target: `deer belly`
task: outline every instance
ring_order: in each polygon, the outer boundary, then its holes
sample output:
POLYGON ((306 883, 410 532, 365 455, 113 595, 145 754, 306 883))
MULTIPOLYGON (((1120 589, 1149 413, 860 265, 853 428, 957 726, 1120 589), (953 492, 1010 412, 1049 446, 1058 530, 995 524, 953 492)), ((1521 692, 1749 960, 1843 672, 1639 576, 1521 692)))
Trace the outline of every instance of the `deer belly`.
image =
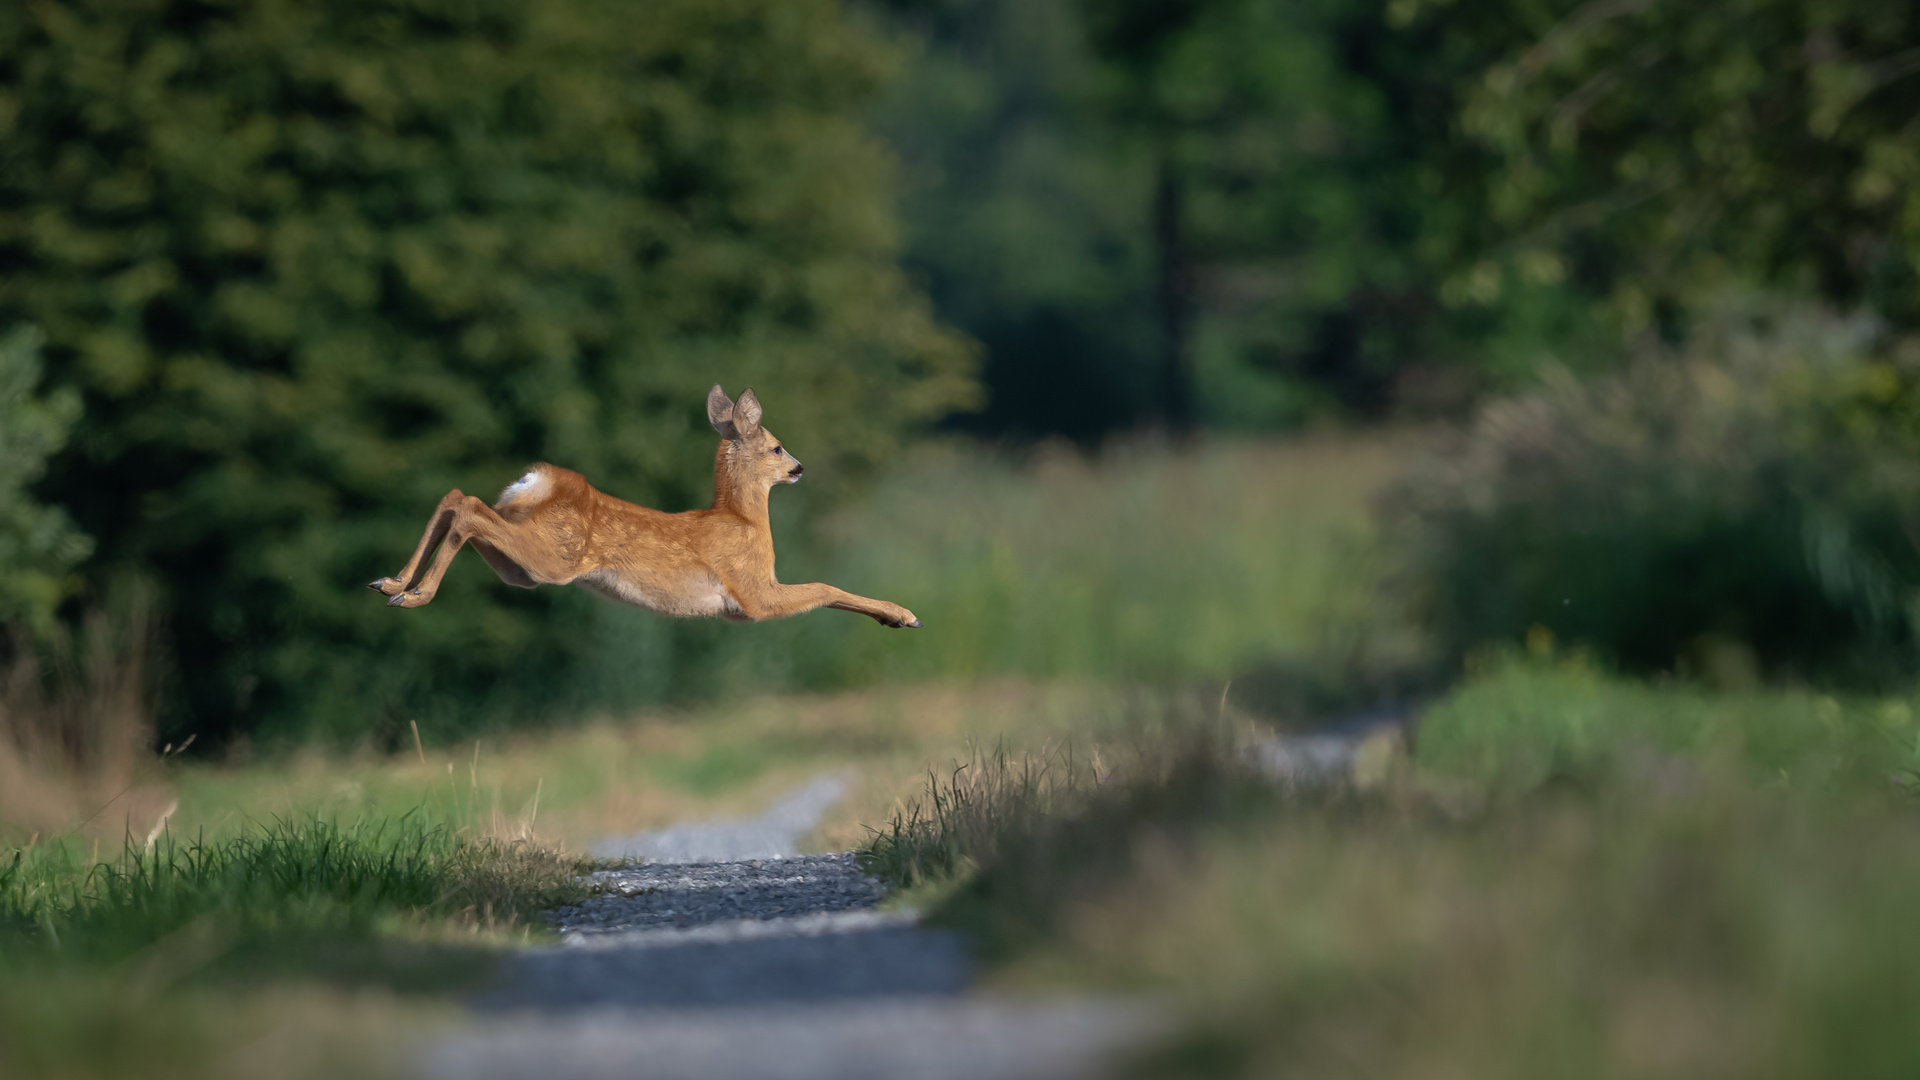
POLYGON ((705 574, 664 575, 657 577, 615 573, 604 569, 578 577, 574 583, 610 599, 640 606, 669 615, 689 617, 738 615, 739 608, 717 577, 705 574))

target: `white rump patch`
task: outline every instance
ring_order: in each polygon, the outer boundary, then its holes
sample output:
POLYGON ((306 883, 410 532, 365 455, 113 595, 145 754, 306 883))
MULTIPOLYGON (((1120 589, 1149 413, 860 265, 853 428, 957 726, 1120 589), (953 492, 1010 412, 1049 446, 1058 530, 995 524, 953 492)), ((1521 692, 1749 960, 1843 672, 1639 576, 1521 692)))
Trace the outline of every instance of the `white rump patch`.
POLYGON ((502 505, 525 499, 537 500, 546 497, 552 488, 549 477, 542 470, 531 470, 502 491, 497 504, 502 505))

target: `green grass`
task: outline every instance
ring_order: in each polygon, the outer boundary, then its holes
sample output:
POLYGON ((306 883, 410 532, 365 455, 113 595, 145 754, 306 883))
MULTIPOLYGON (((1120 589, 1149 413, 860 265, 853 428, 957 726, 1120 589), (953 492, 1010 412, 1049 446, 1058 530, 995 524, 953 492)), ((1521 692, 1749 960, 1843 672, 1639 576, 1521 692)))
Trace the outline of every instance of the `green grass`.
POLYGON ((161 835, 149 849, 130 838, 118 859, 90 864, 77 860, 73 845, 51 843, 13 851, 11 861, 0 865, 0 929, 12 948, 84 962, 112 962, 199 921, 206 921, 227 944, 311 934, 373 935, 392 919, 425 925, 450 919, 514 927, 580 892, 570 879, 579 867, 573 860, 521 843, 471 838, 405 818, 342 824, 317 818, 274 822, 216 840, 161 835))
POLYGON ((1522 792, 1557 782, 1589 783, 1609 772, 1658 770, 1661 758, 1736 763, 1752 782, 1783 787, 1805 794, 1847 792, 1915 779, 1920 765, 1920 730, 1912 701, 1899 697, 1844 697, 1784 688, 1719 693, 1688 683, 1655 684, 1603 675, 1577 656, 1559 660, 1502 656, 1483 664, 1483 671, 1424 714, 1417 737, 1419 763, 1433 772, 1522 792))
POLYGON ((1158 1077, 1903 1077, 1920 1071, 1920 939, 1909 931, 1920 896, 1920 806, 1913 793, 1914 731, 1907 699, 1836 699, 1792 689, 1727 693, 1608 677, 1576 662, 1510 658, 1488 662, 1426 713, 1413 748, 1377 787, 1285 794, 1251 780, 1202 712, 1138 740, 1128 766, 1101 774, 998 754, 937 782, 868 847, 869 864, 903 881, 950 875, 919 890, 939 922, 972 930, 998 964, 989 979, 1008 989, 1132 990, 1165 996, 1185 1019, 1183 1033, 1132 1062, 1132 1075, 1158 1077))
MULTIPOLYGON (((281 1028, 310 1034, 360 1016, 356 994, 439 993, 476 983, 492 965, 479 940, 502 942, 505 933, 527 933, 537 912, 581 897, 578 862, 530 845, 475 838, 409 817, 343 825, 317 817, 270 822, 212 840, 163 834, 149 847, 130 838, 116 858, 97 862, 79 856, 76 843, 55 842, 14 849, 0 861, 0 1057, 0 1075, 114 1075, 138 1056, 167 1076, 219 1068, 233 1049, 281 1028), (96 1026, 124 1025, 110 1041, 85 1037, 96 1026)), ((279 1060, 265 1075, 324 1075, 347 1066, 353 1053, 338 1049, 322 1058, 279 1060)), ((378 1040, 352 1042, 371 1056, 378 1040)), ((379 1064, 360 1059, 352 1071, 379 1064)))

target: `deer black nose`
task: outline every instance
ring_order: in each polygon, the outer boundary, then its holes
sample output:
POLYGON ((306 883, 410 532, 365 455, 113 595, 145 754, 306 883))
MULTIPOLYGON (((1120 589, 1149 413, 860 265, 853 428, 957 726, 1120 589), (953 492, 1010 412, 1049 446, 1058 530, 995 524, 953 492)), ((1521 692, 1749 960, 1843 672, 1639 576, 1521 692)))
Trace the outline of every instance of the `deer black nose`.
POLYGON ((790 471, 789 476, 796 478, 800 477, 804 471, 804 465, 797 463, 790 471))

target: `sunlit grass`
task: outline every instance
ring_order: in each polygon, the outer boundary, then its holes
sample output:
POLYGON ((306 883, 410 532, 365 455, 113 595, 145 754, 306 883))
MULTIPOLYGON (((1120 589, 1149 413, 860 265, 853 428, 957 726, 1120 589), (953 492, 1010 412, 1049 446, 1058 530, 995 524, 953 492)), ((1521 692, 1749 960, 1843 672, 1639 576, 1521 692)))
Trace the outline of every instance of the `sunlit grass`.
POLYGON ((15 850, 0 868, 0 931, 10 934, 10 947, 83 962, 112 962, 190 926, 201 925, 226 948, 257 940, 313 934, 373 935, 389 919, 411 919, 426 927, 448 921, 490 926, 523 927, 540 911, 579 896, 579 862, 527 844, 464 836, 404 817, 364 820, 346 827, 322 818, 276 821, 213 840, 164 834, 147 846, 133 839, 109 861, 77 860, 70 845, 50 844, 15 850))

